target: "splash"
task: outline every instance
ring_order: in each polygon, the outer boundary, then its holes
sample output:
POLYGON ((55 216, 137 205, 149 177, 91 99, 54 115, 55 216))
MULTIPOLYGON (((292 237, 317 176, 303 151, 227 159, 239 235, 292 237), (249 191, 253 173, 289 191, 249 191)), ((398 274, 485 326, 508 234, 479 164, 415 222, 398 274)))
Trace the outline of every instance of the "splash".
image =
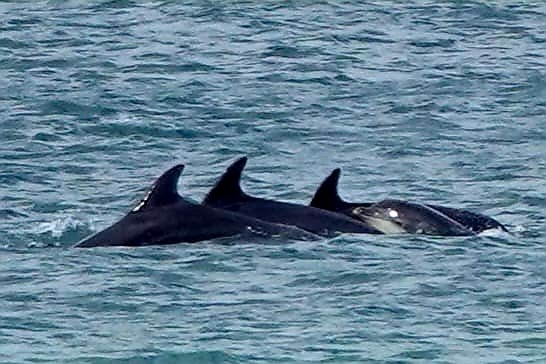
POLYGON ((52 221, 40 223, 36 228, 36 233, 41 234, 45 234, 49 233, 52 237, 56 238, 60 238, 66 231, 71 230, 75 230, 80 227, 85 226, 83 222, 71 216, 59 218, 52 221))

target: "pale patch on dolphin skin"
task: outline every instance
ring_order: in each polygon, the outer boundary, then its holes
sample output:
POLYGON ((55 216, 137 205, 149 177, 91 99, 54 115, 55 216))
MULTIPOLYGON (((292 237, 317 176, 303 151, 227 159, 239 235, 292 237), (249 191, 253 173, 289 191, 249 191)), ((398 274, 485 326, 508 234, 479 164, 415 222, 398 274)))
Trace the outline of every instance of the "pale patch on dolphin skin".
POLYGON ((153 189, 150 189, 143 198, 143 199, 130 211, 134 213, 139 211, 145 206, 151 195, 153 191, 153 189))
MULTIPOLYGON (((251 226, 247 226, 247 228, 248 232, 249 232, 256 235, 256 236, 260 236, 267 237, 268 235, 268 234, 260 230, 256 229, 251 226)), ((271 236, 274 237, 279 237, 277 236, 271 236)))
POLYGON ((392 218, 397 218, 399 215, 397 211, 393 209, 389 209, 388 212, 389 216, 392 218))
MULTIPOLYGON (((379 212, 375 211, 373 216, 363 213, 365 209, 364 207, 359 207, 352 210, 352 213, 360 218, 360 219, 381 232, 385 234, 389 234, 408 233, 399 223, 381 217, 379 212)), ((393 218, 398 217, 398 211, 389 208, 389 216, 393 218)))
MULTIPOLYGON (((360 219, 381 232, 385 234, 394 234, 407 233, 407 231, 398 223, 394 221, 378 217, 367 215, 361 213, 360 208, 353 209, 353 211, 360 219)), ((380 214, 375 213, 376 216, 380 214)))

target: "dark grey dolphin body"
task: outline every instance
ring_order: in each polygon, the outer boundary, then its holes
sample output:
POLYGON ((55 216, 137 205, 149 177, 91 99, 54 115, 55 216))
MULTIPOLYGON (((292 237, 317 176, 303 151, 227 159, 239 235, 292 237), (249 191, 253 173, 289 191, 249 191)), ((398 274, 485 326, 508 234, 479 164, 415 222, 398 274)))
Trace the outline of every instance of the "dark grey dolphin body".
POLYGON ((356 218, 365 222, 386 234, 395 233, 408 233, 447 236, 461 236, 474 235, 474 233, 456 221, 445 215, 425 205, 401 200, 387 199, 365 207, 363 206, 352 209, 352 215, 356 218))
POLYGON ((252 197, 242 191, 240 184, 241 175, 248 159, 244 157, 236 161, 229 167, 203 201, 204 205, 211 206, 228 210, 271 222, 295 226, 313 233, 324 236, 333 236, 339 233, 367 233, 380 234, 378 230, 364 223, 350 218, 342 214, 302 205, 252 197))
POLYGON ((87 238, 75 246, 82 248, 102 246, 137 246, 171 244, 186 242, 190 243, 242 234, 253 236, 268 237, 279 236, 290 239, 315 239, 319 237, 297 228, 269 223, 227 211, 197 204, 191 203, 180 196, 177 191, 177 183, 184 166, 177 165, 166 172, 158 178, 146 195, 127 215, 110 227, 87 238))
POLYGON ((490 229, 499 229, 503 231, 508 231, 502 224, 490 217, 467 210, 429 204, 420 204, 397 200, 385 200, 377 203, 365 202, 353 203, 342 200, 338 193, 338 185, 340 174, 340 168, 333 171, 322 183, 315 193, 310 205, 316 207, 345 214, 359 220, 364 220, 371 224, 371 220, 375 219, 375 224, 384 223, 383 229, 389 229, 394 232, 397 228, 400 232, 420 233, 436 235, 471 235, 490 229))

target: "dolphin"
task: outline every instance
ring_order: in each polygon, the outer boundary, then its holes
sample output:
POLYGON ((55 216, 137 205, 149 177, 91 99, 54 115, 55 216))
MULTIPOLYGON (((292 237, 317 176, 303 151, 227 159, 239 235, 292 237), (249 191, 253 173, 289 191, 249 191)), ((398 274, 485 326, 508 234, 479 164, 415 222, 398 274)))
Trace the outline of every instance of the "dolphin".
POLYGON ((364 223, 341 214, 303 205, 253 197, 245 193, 241 188, 240 183, 241 175, 247 161, 247 157, 242 157, 229 166, 213 188, 209 192, 201 204, 211 206, 239 213, 270 222, 291 225, 322 236, 330 237, 342 233, 358 233, 381 234, 378 230, 364 223))
POLYGON ((365 222, 386 234, 399 233, 407 233, 433 235, 448 236, 462 236, 475 235, 472 231, 456 221, 445 215, 425 205, 401 200, 387 199, 368 206, 363 206, 352 209, 353 216, 358 219, 365 222))
POLYGON ((360 220, 363 219, 370 223, 369 219, 376 218, 375 223, 379 223, 378 219, 384 219, 383 223, 389 222, 389 230, 400 230, 397 232, 419 232, 427 234, 444 235, 467 235, 476 234, 491 229, 499 229, 506 232, 508 231, 502 224, 490 217, 463 209, 453 208, 439 205, 414 203, 398 200, 385 200, 377 203, 365 202, 346 202, 338 195, 338 185, 341 171, 338 167, 325 179, 317 190, 309 205, 331 211, 335 211, 360 220))
POLYGON ((168 170, 158 178, 140 202, 123 218, 109 227, 79 242, 75 247, 84 248, 103 246, 128 246, 132 247, 150 245, 172 244, 184 242, 190 243, 243 234, 244 235, 264 237, 280 237, 289 239, 310 240, 320 238, 306 231, 293 227, 270 223, 228 211, 193 203, 188 201, 178 194, 177 182, 185 165, 178 164, 168 170))

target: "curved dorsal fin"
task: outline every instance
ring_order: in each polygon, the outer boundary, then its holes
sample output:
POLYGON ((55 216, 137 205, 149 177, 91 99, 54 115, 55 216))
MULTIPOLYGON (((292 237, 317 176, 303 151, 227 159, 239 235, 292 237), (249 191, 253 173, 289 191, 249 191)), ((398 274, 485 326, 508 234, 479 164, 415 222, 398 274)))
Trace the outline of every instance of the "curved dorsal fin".
POLYGON ((157 179, 141 201, 131 210, 132 213, 139 212, 152 208, 171 204, 180 200, 181 198, 177 191, 177 185, 179 177, 184 168, 184 164, 178 164, 165 172, 157 179))
POLYGON ((340 172, 340 168, 335 168, 331 173, 321 184, 315 193, 310 204, 310 206, 329 210, 343 203, 344 202, 340 197, 338 193, 338 183, 341 171, 340 172))
POLYGON ((238 201, 247 196, 242 190, 240 184, 241 175, 247 161, 247 157, 241 157, 232 164, 231 164, 220 178, 216 184, 209 192, 206 196, 203 202, 205 204, 209 203, 214 204, 219 202, 226 203, 238 201))

